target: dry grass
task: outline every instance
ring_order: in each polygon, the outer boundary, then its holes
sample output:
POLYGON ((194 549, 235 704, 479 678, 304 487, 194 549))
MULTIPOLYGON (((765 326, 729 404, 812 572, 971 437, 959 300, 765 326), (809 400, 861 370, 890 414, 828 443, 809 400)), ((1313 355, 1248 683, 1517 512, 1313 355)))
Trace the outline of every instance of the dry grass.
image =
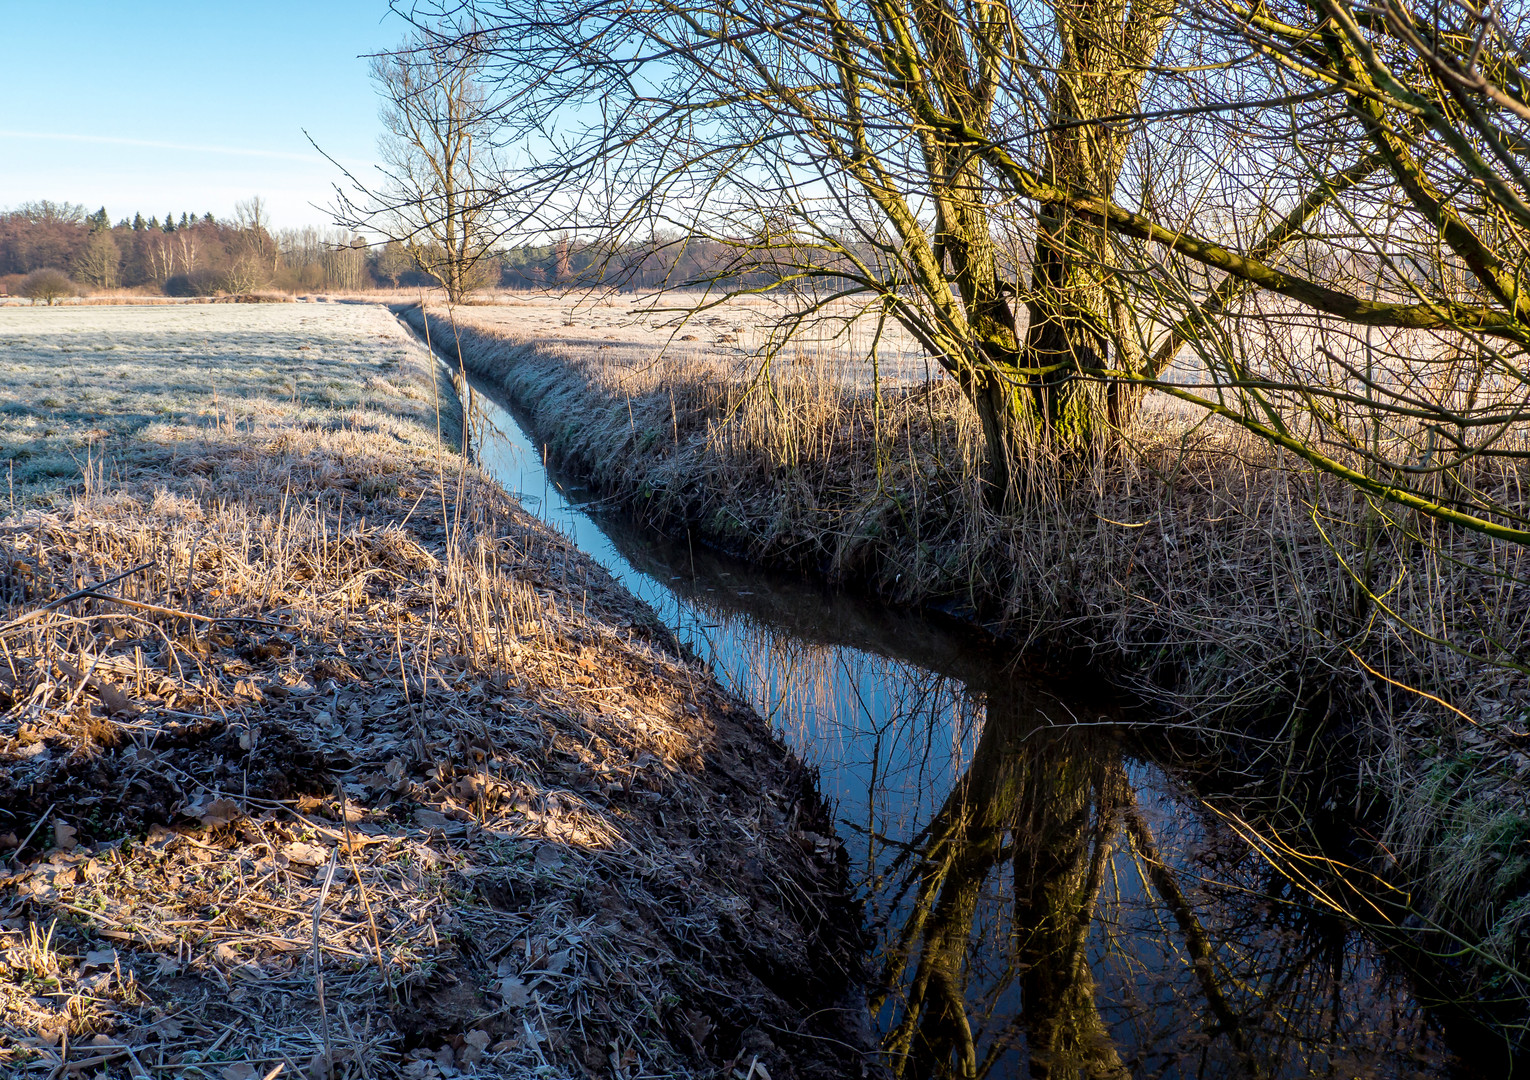
MULTIPOLYGON (((1066 485, 1038 476, 1035 489, 1050 492, 1011 517, 988 513, 977 480, 978 422, 950 381, 888 380, 873 394, 863 370, 846 372, 846 352, 808 349, 782 355, 766 372, 730 341, 679 345, 619 312, 565 305, 458 309, 431 319, 436 340, 450 349, 456 322, 467 367, 502 385, 561 462, 663 526, 685 527, 740 554, 865 585, 897 603, 936 605, 982 621, 1032 647, 1101 665, 1181 731, 1192 735, 1300 815, 1345 803, 1377 833, 1377 865, 1411 885, 1428 919, 1488 940, 1494 965, 1529 972, 1530 760, 1517 733, 1530 729, 1530 686, 1521 672, 1488 661, 1530 657, 1527 553, 1404 518, 1380 529, 1374 510, 1345 486, 1314 476, 1250 437, 1153 404, 1129 437, 1130 451, 1079 467, 1066 485), (1379 603, 1368 599, 1349 571, 1368 576, 1379 603)), ((1509 993, 1530 993, 1522 975, 1512 975, 1509 993)))
MULTIPOLYGON (((28 483, 0 537, 0 831, 12 873, 0 879, 0 1072, 16 1076, 107 1075, 425 1077, 441 1076, 718 1075, 760 1059, 776 1075, 842 1075, 856 1055, 835 1041, 852 933, 839 862, 809 778, 752 715, 674 653, 666 633, 603 573, 440 446, 433 367, 380 309, 332 308, 313 324, 291 323, 297 308, 231 312, 217 396, 175 391, 165 368, 206 364, 226 335, 171 361, 153 321, 184 313, 155 310, 102 330, 128 353, 119 409, 104 409, 89 472, 28 483), (275 366, 298 385, 297 400, 267 393, 264 369, 275 366), (120 581, 46 611, 50 603, 128 570, 120 581), (133 426, 151 401, 165 402, 170 418, 133 426)), ((8 349, 5 359, 42 377, 52 369, 8 349)), ((82 398, 94 365, 77 360, 82 398)), ((79 434, 60 420, 51 439, 79 434)))

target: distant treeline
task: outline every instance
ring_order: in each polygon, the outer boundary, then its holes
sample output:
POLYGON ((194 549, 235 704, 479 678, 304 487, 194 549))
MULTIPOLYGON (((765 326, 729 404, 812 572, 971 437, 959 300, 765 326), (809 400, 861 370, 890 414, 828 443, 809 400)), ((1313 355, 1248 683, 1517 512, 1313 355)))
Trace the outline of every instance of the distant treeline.
MULTIPOLYGON (((91 213, 82 205, 41 201, 0 212, 0 294, 22 294, 26 277, 45 270, 62 272, 78 291, 132 289, 184 296, 276 289, 291 292, 341 291, 428 286, 433 282, 401 243, 372 244, 344 230, 316 228, 270 230, 258 199, 241 205, 233 220, 185 212, 110 221, 104 208, 91 213)), ((713 241, 670 237, 616 249, 590 247, 563 236, 545 244, 525 244, 498 250, 476 268, 476 285, 539 289, 595 284, 643 290, 706 281, 768 279, 769 272, 757 264, 745 265, 738 247, 713 241)))
POLYGON ((554 286, 599 284, 623 289, 640 290, 701 284, 724 285, 757 284, 779 279, 779 274, 755 259, 753 249, 745 243, 731 244, 704 238, 669 236, 615 247, 586 245, 562 237, 549 244, 513 246, 497 254, 497 276, 501 286, 535 288, 554 286))
POLYGON ((80 205, 40 201, 0 214, 0 292, 17 293, 27 275, 43 270, 60 270, 83 290, 142 289, 186 296, 273 288, 294 291, 363 289, 399 283, 410 274, 411 262, 401 250, 374 250, 362 239, 340 231, 319 229, 269 230, 257 202, 243 205, 232 221, 187 212, 145 217, 140 213, 112 224, 103 208, 92 214, 80 205))

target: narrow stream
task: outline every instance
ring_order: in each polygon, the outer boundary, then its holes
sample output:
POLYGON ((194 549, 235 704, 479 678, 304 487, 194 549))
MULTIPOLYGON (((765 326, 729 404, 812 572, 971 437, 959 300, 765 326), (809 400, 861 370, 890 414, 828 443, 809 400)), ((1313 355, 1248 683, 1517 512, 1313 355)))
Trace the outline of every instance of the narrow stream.
POLYGON ((820 771, 873 933, 871 1020, 897 1076, 1237 1077, 1482 1075, 1455 1063, 1469 1054, 1418 1001, 1406 976, 1352 922, 1332 912, 1238 821, 1197 796, 1193 785, 1127 742, 1108 705, 1018 672, 975 633, 786 578, 635 527, 544 469, 542 452, 486 386, 475 385, 472 423, 480 464, 525 506, 562 531, 645 602, 820 771))

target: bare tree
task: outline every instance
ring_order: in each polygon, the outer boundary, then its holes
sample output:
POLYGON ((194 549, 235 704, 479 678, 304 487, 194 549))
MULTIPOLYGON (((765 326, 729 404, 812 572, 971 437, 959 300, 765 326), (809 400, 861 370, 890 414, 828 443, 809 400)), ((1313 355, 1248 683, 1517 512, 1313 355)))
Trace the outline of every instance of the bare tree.
POLYGON ((100 288, 114 288, 119 283, 121 254, 109 229, 98 229, 93 231, 75 257, 74 266, 76 274, 84 283, 100 288))
MULTIPOLYGON (((707 284, 803 298, 783 319, 783 334, 845 302, 904 325, 960 382, 984 422, 993 493, 1016 491, 1016 471, 1054 470, 1120 432, 1150 386, 1222 415, 1379 499, 1505 539, 1530 540, 1524 508, 1464 474, 1461 466, 1523 455, 1525 343, 1530 342, 1514 253, 1529 249, 1519 79, 1520 29, 1449 6, 1421 15, 1395 3, 1364 11, 1333 0, 1175 9, 1167 0, 1043 5, 750 0, 552 0, 536 5, 477 3, 455 43, 475 49, 514 103, 506 118, 529 163, 501 191, 529 225, 550 234, 578 228, 585 252, 598 234, 610 254, 664 226, 736 253, 707 284), (1250 361, 1282 352, 1301 359, 1277 370, 1250 361), (1199 357, 1192 378, 1173 378, 1189 352, 1199 357), (1450 380, 1449 400, 1421 386, 1450 380), (1381 349, 1389 372, 1366 371, 1381 349)), ((434 26, 450 26, 451 6, 431 11, 434 26)))
POLYGON ((225 274, 225 284, 229 292, 237 294, 249 293, 268 284, 277 272, 279 257, 278 247, 270 232, 270 221, 264 200, 258 196, 236 203, 234 221, 235 232, 229 244, 230 263, 225 274))
POLYGON ((373 57, 372 76, 383 102, 380 114, 386 132, 380 141, 382 182, 374 186, 352 178, 352 189, 337 188, 336 222, 348 228, 372 232, 403 245, 416 265, 443 285, 451 302, 460 302, 482 283, 482 268, 499 236, 492 230, 488 213, 493 201, 487 186, 495 177, 494 135, 498 125, 496 111, 479 80, 480 56, 472 37, 442 37, 423 33, 393 51, 373 57))
MULTIPOLYGON (((801 302, 783 321, 784 334, 848 299, 878 319, 899 321, 959 380, 984 421, 992 491, 1000 498, 1015 488, 1012 466, 1028 446, 1049 443, 1064 460, 1108 437, 1110 406, 1104 386, 1081 371, 1113 359, 1120 333, 1108 293, 1107 231, 1054 198, 1022 206, 984 149, 1025 144, 1035 169, 1063 188, 1110 198, 1121 183, 1133 130, 1107 121, 1135 111, 1172 15, 1169 0, 1091 0, 1054 9, 1002 3, 973 6, 938 0, 909 7, 893 0, 791 2, 730 0, 554 0, 540 5, 476 4, 455 42, 475 47, 511 102, 506 118, 529 163, 503 191, 532 230, 578 233, 583 251, 623 252, 635 237, 678 234, 680 247, 702 240, 735 254, 708 282, 734 291, 784 283, 801 302)), ((465 10, 450 6, 430 12, 438 34, 465 10)))
POLYGON ((376 271, 379 277, 390 285, 396 287, 404 273, 413 268, 414 264, 402 244, 395 240, 390 240, 385 243, 376 260, 376 271))

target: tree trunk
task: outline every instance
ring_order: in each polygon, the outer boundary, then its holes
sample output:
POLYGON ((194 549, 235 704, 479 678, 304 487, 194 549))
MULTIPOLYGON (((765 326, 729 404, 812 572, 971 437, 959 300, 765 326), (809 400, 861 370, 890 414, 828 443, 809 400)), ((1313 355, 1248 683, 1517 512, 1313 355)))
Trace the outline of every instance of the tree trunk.
MULTIPOLYGON (((925 149, 937 200, 936 260, 949 263, 967 323, 968 343, 978 362, 951 357, 949 363, 981 419, 987 450, 985 476, 989 504, 999 510, 1026 496, 1044 469, 1069 468, 1093 449, 1107 445, 1130 416, 1135 398, 1117 393, 1082 369, 1119 365, 1136 368, 1130 312, 1112 302, 1103 267, 1110 265, 1109 238, 1103 226, 1054 205, 1039 206, 1028 284, 1011 283, 996 253, 977 146, 935 141, 925 149), (1022 338, 1016 330, 1015 293, 1021 292, 1029 320, 1022 338), (1039 448, 1044 460, 1019 460, 1039 448)), ((1052 86, 1051 130, 1045 145, 1047 179, 1065 190, 1113 196, 1131 137, 1128 127, 1102 119, 1134 111, 1146 66, 1141 61, 1157 52, 1171 6, 1165 0, 1083 0, 1057 13, 1062 55, 1052 86)), ((965 59, 937 50, 936 63, 948 104, 969 127, 981 130, 989 123, 990 93, 967 90, 972 80, 958 77, 965 59)), ((926 11, 927 36, 939 43, 942 21, 926 11)))
POLYGON ((1039 419, 1029 392, 1022 380, 996 372, 982 372, 972 379, 966 393, 979 417, 983 432, 986 452, 983 475, 986 501, 993 512, 1002 512, 1017 506, 1029 485, 1019 466, 1021 450, 1033 441, 1039 419))
MULTIPOLYGON (((1066 220, 1049 229, 1044 225, 1036 245, 1023 364, 1029 370, 1028 381, 1046 444, 1067 459, 1110 436, 1110 419, 1105 385, 1081 373, 1081 369, 1106 366, 1111 348, 1106 294, 1094 268, 1103 263, 1103 250, 1087 263, 1080 249, 1103 247, 1103 230, 1093 237, 1066 220)), ((1050 216, 1045 208, 1043 222, 1050 216)))

